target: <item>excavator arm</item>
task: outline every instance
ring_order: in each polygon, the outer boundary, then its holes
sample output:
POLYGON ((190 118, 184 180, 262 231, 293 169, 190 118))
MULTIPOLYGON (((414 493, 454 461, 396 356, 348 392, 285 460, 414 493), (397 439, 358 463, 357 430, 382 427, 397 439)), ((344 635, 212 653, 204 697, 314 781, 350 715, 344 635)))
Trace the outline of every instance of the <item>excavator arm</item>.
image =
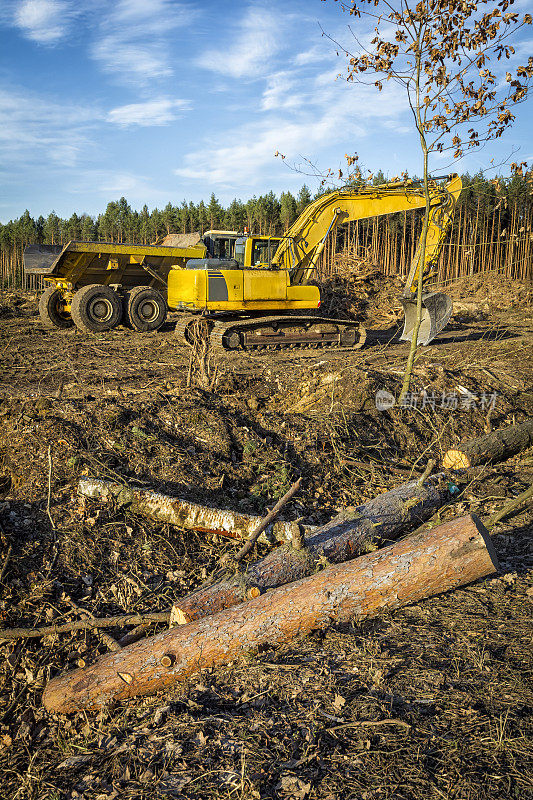
MULTIPOLYGON (((337 225, 371 217, 424 208, 426 203, 423 188, 405 183, 397 183, 356 190, 339 190, 324 195, 308 205, 286 233, 272 262, 272 266, 291 270, 291 284, 306 284, 311 277, 328 235, 337 225)), ((461 191, 462 183, 459 176, 454 175, 443 188, 433 183, 430 187, 430 221, 423 264, 425 268, 437 258, 447 228, 453 216, 455 205, 461 191)), ((420 253, 420 247, 413 260, 408 280, 409 287, 416 282, 418 275, 416 268, 420 253)))
MULTIPOLYGON (((339 224, 366 218, 425 208, 426 200, 423 187, 408 183, 394 183, 365 189, 336 191, 322 196, 309 205, 289 229, 281 243, 272 262, 272 267, 288 270, 292 285, 306 284, 310 280, 329 234, 339 224)), ((405 314, 405 321, 402 339, 410 340, 414 326, 416 311, 415 302, 419 271, 423 270, 424 286, 433 272, 433 268, 439 255, 446 232, 451 222, 462 187, 461 177, 453 174, 443 187, 432 181, 429 189, 430 201, 429 223, 423 255, 420 241, 412 262, 401 299, 405 314)), ((423 296, 423 319, 418 339, 421 344, 427 344, 446 324, 451 314, 451 300, 441 292, 423 296)))

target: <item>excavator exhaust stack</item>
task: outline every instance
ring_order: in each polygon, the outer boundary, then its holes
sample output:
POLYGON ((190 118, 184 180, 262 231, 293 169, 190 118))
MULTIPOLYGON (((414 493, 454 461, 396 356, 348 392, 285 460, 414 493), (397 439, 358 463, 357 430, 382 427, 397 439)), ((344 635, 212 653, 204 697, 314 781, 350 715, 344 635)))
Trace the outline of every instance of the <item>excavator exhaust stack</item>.
MULTIPOLYGON (((444 329, 452 314, 453 305, 451 300, 445 293, 434 292, 422 295, 422 317, 417 339, 418 344, 427 345, 444 329)), ((400 297, 404 312, 404 327, 400 339, 411 342, 416 322, 417 303, 415 297, 400 297)))

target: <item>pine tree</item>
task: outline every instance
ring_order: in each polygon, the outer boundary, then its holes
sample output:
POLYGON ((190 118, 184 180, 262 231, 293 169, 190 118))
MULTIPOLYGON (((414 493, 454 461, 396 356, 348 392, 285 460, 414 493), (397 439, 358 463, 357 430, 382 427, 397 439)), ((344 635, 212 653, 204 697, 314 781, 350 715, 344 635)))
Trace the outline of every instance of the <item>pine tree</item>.
POLYGON ((93 241, 97 238, 96 235, 96 226, 93 218, 87 214, 83 214, 81 218, 81 237, 83 241, 93 241))
POLYGON ((300 215, 307 206, 311 201, 311 194, 309 188, 304 184, 301 188, 298 194, 296 203, 296 207, 297 215, 300 215))
POLYGON ((282 192, 280 199, 280 220, 284 231, 287 231, 291 224, 297 217, 297 205, 294 196, 289 192, 282 192))
POLYGON ((212 192, 207 212, 210 230, 220 228, 223 219, 224 211, 218 200, 217 200, 215 196, 212 192))
POLYGON ((151 234, 151 223, 150 216, 147 205, 145 204, 142 209, 140 214, 139 223, 139 235, 143 244, 147 244, 150 240, 151 234))
POLYGON ((208 221, 208 211, 203 200, 201 200, 198 207, 198 223, 199 231, 202 236, 206 229, 207 231, 208 221))

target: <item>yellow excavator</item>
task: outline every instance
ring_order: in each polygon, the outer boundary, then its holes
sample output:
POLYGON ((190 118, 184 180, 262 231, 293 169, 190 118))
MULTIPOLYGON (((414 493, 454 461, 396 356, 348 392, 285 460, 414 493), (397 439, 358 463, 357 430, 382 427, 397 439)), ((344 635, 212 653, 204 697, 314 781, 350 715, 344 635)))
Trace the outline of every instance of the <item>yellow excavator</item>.
MULTIPOLYGON (((410 180, 355 190, 340 190, 323 195, 307 206, 283 237, 244 237, 235 239, 234 258, 192 258, 186 261, 185 268, 171 269, 168 276, 168 307, 191 313, 176 324, 176 334, 190 344, 194 339, 194 328, 198 323, 198 313, 214 347, 226 351, 309 346, 358 347, 365 341, 366 333, 356 321, 327 318, 302 312, 319 309, 320 293, 318 287, 309 283, 328 236, 340 224, 371 217, 424 208, 426 204, 423 188, 410 180)), ((446 176, 446 184, 437 183, 441 178, 431 179, 429 226, 423 255, 420 242, 412 262, 401 300, 405 317, 401 339, 411 341, 416 318, 416 298, 419 270, 423 269, 423 286, 434 273, 434 269, 446 232, 450 225, 462 187, 460 176, 446 176)), ((418 337, 419 344, 428 344, 447 324, 452 312, 452 301, 443 293, 423 291, 422 321, 418 337)))

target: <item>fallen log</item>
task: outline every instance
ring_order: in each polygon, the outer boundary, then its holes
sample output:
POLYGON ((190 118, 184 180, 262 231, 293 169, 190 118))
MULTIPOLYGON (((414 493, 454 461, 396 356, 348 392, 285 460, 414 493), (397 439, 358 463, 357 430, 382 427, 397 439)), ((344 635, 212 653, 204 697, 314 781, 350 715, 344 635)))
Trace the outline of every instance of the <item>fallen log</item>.
MULTIPOLYGON (((87 498, 105 500, 114 499, 119 505, 128 507, 131 511, 155 520, 188 529, 216 534, 235 539, 247 539, 262 521, 262 517, 254 515, 242 514, 235 511, 216 508, 193 503, 185 500, 149 490, 134 488, 130 486, 94 478, 81 478, 78 484, 78 493, 87 498)), ((278 541, 292 542, 294 527, 292 522, 278 520, 268 525, 257 539, 264 543, 272 543, 278 541)))
POLYGON ((443 458, 442 464, 445 469, 464 469, 484 463, 493 463, 502 461, 533 445, 533 418, 521 424, 498 429, 489 434, 465 441, 453 448, 448 449, 443 458))
POLYGON ((260 560, 251 564, 243 571, 238 572, 232 577, 201 588, 184 598, 176 600, 173 607, 173 620, 179 624, 187 623, 249 599, 254 592, 260 593, 312 574, 329 562, 337 563, 351 559, 362 553, 377 540, 394 540, 401 532, 417 527, 428 519, 451 498, 449 485, 438 475, 421 485, 418 480, 411 481, 378 496, 358 507, 345 509, 327 524, 314 530, 301 546, 283 545, 273 550, 260 560))
POLYGON ((102 657, 95 664, 52 678, 43 694, 44 707, 50 712, 72 713, 82 709, 95 710, 113 702, 166 689, 203 669, 222 665, 262 645, 277 645, 291 641, 295 636, 326 628, 333 622, 345 622, 375 615, 385 609, 393 609, 454 588, 493 573, 498 568, 497 559, 487 531, 476 517, 462 517, 347 563, 330 567, 312 576, 275 589, 255 599, 190 624, 173 628, 102 657))

